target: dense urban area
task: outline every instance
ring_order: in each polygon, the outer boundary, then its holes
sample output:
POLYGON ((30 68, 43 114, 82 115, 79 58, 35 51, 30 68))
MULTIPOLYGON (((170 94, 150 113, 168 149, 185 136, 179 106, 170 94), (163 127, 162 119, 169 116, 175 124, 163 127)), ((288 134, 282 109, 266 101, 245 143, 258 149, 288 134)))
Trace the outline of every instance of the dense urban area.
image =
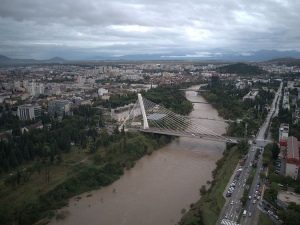
POLYGON ((122 176, 125 170, 134 167, 137 160, 170 143, 175 137, 166 134, 144 133, 138 131, 142 126, 142 122, 135 122, 135 129, 125 129, 123 124, 135 107, 139 94, 150 101, 182 116, 187 116, 193 111, 193 104, 185 98, 185 90, 191 86, 201 84, 201 89, 197 90, 228 124, 226 131, 227 142, 222 158, 218 160, 212 174, 213 180, 199 188, 199 201, 191 204, 188 212, 182 211, 182 220, 173 222, 184 225, 223 224, 256 224, 260 225, 277 224, 296 225, 300 223, 300 181, 299 177, 300 117, 300 60, 287 58, 261 62, 241 62, 169 61, 129 62, 115 61, 78 63, 65 61, 57 63, 49 63, 0 67, 0 224, 47 224, 51 219, 62 220, 69 215, 67 211, 55 211, 67 205, 70 198, 111 184, 122 176))

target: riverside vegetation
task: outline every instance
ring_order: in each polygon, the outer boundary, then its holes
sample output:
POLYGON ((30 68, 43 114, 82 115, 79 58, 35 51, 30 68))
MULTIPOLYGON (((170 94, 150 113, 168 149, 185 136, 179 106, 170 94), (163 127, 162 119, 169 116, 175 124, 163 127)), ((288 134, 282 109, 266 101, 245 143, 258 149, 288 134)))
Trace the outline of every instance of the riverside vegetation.
POLYGON ((247 136, 250 137, 256 134, 260 126, 264 121, 268 113, 268 106, 270 106, 275 95, 275 93, 270 91, 271 88, 276 91, 279 86, 279 82, 264 84, 257 83, 253 85, 252 89, 258 89, 259 91, 258 96, 253 100, 247 100, 243 101, 243 97, 251 90, 250 87, 243 89, 236 89, 233 83, 228 82, 224 82, 216 86, 207 85, 206 88, 209 92, 203 94, 203 96, 212 106, 218 110, 219 115, 226 119, 234 120, 237 122, 230 123, 227 131, 227 135, 230 136, 244 137, 246 134, 246 124, 247 126, 247 136), (262 87, 267 87, 269 90, 263 90, 262 87))
MULTIPOLYGON (((202 96, 217 109, 220 116, 224 117, 226 119, 244 119, 240 122, 234 122, 229 125, 226 135, 231 136, 245 136, 245 126, 248 125, 248 136, 255 135, 261 125, 266 117, 268 112, 264 105, 268 104, 270 105, 274 97, 274 93, 262 90, 262 86, 275 89, 276 90, 280 83, 260 84, 255 84, 254 88, 259 88, 259 96, 252 101, 243 101, 243 96, 247 94, 250 90, 250 88, 242 89, 237 89, 233 88, 233 84, 229 82, 230 83, 221 83, 215 86, 207 85, 206 89, 210 91, 202 96)), ((225 199, 223 193, 241 157, 248 153, 249 148, 246 141, 242 141, 237 144, 226 144, 226 149, 223 153, 223 157, 216 162, 216 169, 212 172, 213 178, 213 182, 206 182, 209 187, 207 190, 206 186, 202 186, 199 190, 201 197, 199 201, 190 205, 190 210, 183 217, 179 223, 181 225, 212 225, 216 224, 220 213, 225 203, 225 199)))
MULTIPOLYGON (((170 142, 171 137, 163 135, 149 134, 142 134, 135 132, 120 132, 116 128, 110 135, 105 128, 105 119, 101 110, 88 106, 81 106, 73 110, 73 116, 64 115, 61 121, 43 114, 42 119, 45 128, 40 130, 32 129, 27 132, 22 133, 20 129, 23 122, 19 120, 8 111, 3 113, 13 118, 14 123, 6 125, 13 127, 12 135, 8 135, 8 141, 0 141, 0 195, 1 199, 0 208, 0 224, 33 224, 40 220, 41 224, 45 223, 55 215, 55 210, 68 204, 68 199, 81 193, 107 186, 119 178, 123 173, 124 168, 129 169, 134 166, 136 160, 147 154, 151 154, 155 150, 160 148, 170 142)), ((193 106, 185 97, 179 86, 165 86, 150 90, 144 95, 147 99, 160 104, 180 114, 187 114, 192 110, 193 106)), ((126 102, 123 98, 119 96, 119 102, 126 102)), ((58 220, 66 215, 57 215, 58 220)))

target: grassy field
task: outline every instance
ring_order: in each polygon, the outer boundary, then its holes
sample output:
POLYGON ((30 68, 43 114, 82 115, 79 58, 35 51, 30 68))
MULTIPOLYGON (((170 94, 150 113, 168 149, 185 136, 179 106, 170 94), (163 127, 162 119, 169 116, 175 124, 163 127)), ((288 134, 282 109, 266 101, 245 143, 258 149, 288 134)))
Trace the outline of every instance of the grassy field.
POLYGON ((260 212, 259 217, 258 225, 276 225, 276 223, 272 221, 269 217, 270 216, 265 215, 264 213, 260 212))
POLYGON ((216 180, 218 180, 217 184, 214 186, 210 194, 209 195, 209 199, 211 199, 211 202, 205 202, 201 208, 201 210, 203 214, 204 223, 208 225, 215 225, 216 223, 223 206, 224 206, 226 200, 225 199, 223 195, 223 193, 234 171, 239 160, 240 156, 236 150, 237 149, 233 150, 225 163, 222 168, 217 175, 216 180))
MULTIPOLYGON (((46 183, 46 176, 45 167, 43 166, 40 174, 36 171, 32 173, 28 181, 25 182, 21 176, 21 181, 19 186, 15 185, 15 187, 12 185, 5 185, 1 192, 1 205, 5 205, 10 208, 19 208, 23 206, 27 205, 38 200, 38 196, 42 194, 46 193, 53 189, 58 185, 62 183, 72 176, 76 172, 73 172, 73 166, 69 165, 65 165, 65 163, 76 163, 88 157, 86 154, 82 153, 78 154, 78 148, 73 146, 71 152, 67 154, 62 154, 62 161, 61 165, 54 164, 49 167, 50 181, 46 183)), ((23 165, 19 167, 19 170, 33 166, 34 162, 23 164, 23 165)), ((4 173, 0 179, 2 180, 5 178, 4 173)), ((9 171, 14 175, 17 171, 9 171)), ((5 174, 7 176, 11 176, 9 175, 5 174)))

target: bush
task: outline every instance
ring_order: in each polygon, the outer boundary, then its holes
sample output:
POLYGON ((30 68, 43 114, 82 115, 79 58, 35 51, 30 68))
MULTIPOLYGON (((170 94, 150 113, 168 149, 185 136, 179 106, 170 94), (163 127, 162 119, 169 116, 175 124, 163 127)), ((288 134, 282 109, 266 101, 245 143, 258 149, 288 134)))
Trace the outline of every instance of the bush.
POLYGON ((56 215, 56 220, 62 220, 66 218, 70 213, 69 211, 60 211, 62 212, 58 212, 56 215))

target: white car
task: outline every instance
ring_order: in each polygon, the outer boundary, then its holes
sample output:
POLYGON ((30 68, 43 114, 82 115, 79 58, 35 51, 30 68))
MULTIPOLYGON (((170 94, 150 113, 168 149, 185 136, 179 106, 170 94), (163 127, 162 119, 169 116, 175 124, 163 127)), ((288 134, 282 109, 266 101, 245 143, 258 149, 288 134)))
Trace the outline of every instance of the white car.
POLYGON ((252 203, 255 204, 256 202, 255 198, 252 203))
POLYGON ((235 204, 234 203, 233 199, 231 202, 231 205, 235 204))

